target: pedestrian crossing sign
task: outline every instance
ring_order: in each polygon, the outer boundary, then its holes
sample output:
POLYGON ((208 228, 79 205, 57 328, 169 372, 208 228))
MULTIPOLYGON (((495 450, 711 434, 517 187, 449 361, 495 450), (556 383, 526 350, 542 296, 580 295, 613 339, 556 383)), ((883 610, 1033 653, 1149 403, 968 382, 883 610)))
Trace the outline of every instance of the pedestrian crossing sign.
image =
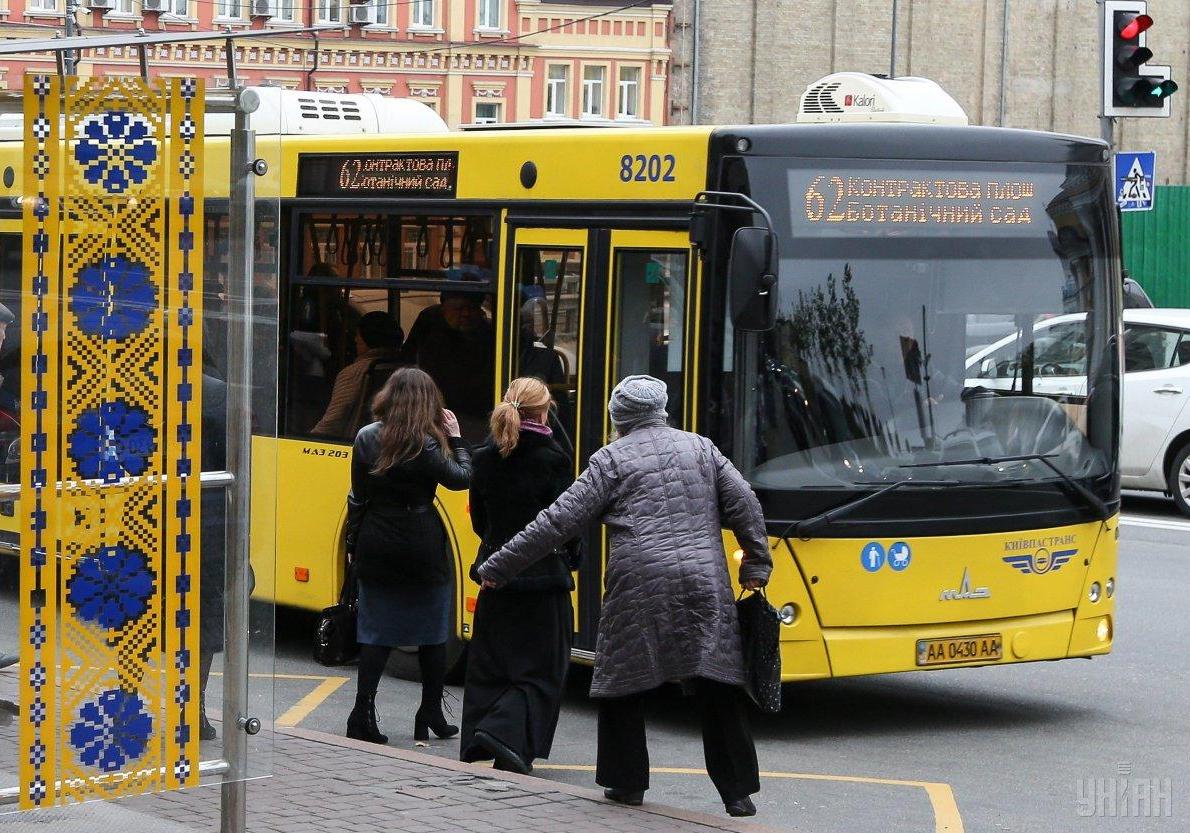
POLYGON ((1140 152, 1117 152, 1115 156, 1115 169, 1116 201, 1121 211, 1147 211, 1153 208, 1155 172, 1155 152, 1149 151, 1140 152))

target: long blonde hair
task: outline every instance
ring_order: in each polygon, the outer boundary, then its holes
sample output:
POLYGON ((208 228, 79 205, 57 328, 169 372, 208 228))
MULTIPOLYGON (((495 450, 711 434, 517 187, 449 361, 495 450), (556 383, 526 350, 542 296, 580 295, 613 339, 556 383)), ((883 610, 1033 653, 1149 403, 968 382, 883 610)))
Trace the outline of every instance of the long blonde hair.
POLYGON ((511 382, 501 402, 495 407, 490 420, 491 434, 502 457, 508 457, 518 445, 523 415, 536 414, 548 408, 553 399, 546 385, 540 380, 534 377, 518 377, 511 382))
POLYGON ((444 454, 450 454, 444 423, 442 395, 432 378, 422 370, 412 367, 404 367, 395 371, 374 398, 372 408, 374 418, 382 423, 380 434, 380 451, 372 474, 382 474, 396 464, 413 459, 421 452, 427 435, 437 440, 444 454))

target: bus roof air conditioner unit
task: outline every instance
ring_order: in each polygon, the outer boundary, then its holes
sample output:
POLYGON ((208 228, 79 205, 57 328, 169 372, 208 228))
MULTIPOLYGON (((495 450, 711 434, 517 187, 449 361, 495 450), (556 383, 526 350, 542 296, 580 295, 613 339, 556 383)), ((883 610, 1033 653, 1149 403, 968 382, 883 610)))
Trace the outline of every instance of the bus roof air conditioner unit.
POLYGON ((829 75, 809 85, 801 98, 797 123, 877 123, 882 122, 954 125, 968 125, 968 118, 961 106, 936 83, 928 79, 915 77, 887 78, 854 72, 842 72, 829 75))

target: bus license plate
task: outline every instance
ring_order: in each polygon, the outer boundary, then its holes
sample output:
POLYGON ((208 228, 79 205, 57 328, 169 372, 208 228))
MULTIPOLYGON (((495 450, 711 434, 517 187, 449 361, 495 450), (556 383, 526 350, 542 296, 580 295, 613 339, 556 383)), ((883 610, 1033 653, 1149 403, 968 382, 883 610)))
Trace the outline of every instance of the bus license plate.
POLYGON ((917 663, 919 667, 982 661, 998 660, 1002 658, 1003 636, 997 633, 950 638, 917 640, 917 663))

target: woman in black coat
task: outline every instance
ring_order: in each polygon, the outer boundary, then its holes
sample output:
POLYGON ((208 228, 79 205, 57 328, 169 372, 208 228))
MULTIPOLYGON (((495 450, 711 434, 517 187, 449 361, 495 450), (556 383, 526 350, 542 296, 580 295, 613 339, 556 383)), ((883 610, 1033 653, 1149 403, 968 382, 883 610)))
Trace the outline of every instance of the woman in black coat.
POLYGON ((375 709, 375 695, 392 647, 417 644, 422 686, 421 703, 414 720, 414 739, 426 741, 430 729, 439 737, 453 737, 459 727, 448 724, 441 711, 452 586, 447 539, 432 502, 439 484, 454 491, 467 488, 471 473, 470 455, 453 414, 443 408, 441 393, 429 375, 416 368, 400 368, 391 376, 372 403, 376 421, 360 430, 354 442, 351 470, 352 481, 347 523, 347 551, 356 568, 359 589, 357 634, 360 646, 356 704, 347 721, 347 737, 378 743, 388 742, 379 729, 375 709))
MULTIPOLYGON (((469 648, 463 709, 460 757, 462 761, 495 760, 496 768, 528 773, 534 759, 548 757, 558 717, 572 639, 573 617, 570 593, 575 588, 570 572, 578 567, 577 548, 571 547, 539 562, 497 590, 481 589, 475 610, 474 635, 469 648)), ((492 438, 476 452, 470 494, 471 519, 482 544, 471 577, 481 563, 528 524, 572 483, 572 462, 553 439, 545 421, 551 399, 548 388, 536 378, 515 379, 491 418, 492 438)))

